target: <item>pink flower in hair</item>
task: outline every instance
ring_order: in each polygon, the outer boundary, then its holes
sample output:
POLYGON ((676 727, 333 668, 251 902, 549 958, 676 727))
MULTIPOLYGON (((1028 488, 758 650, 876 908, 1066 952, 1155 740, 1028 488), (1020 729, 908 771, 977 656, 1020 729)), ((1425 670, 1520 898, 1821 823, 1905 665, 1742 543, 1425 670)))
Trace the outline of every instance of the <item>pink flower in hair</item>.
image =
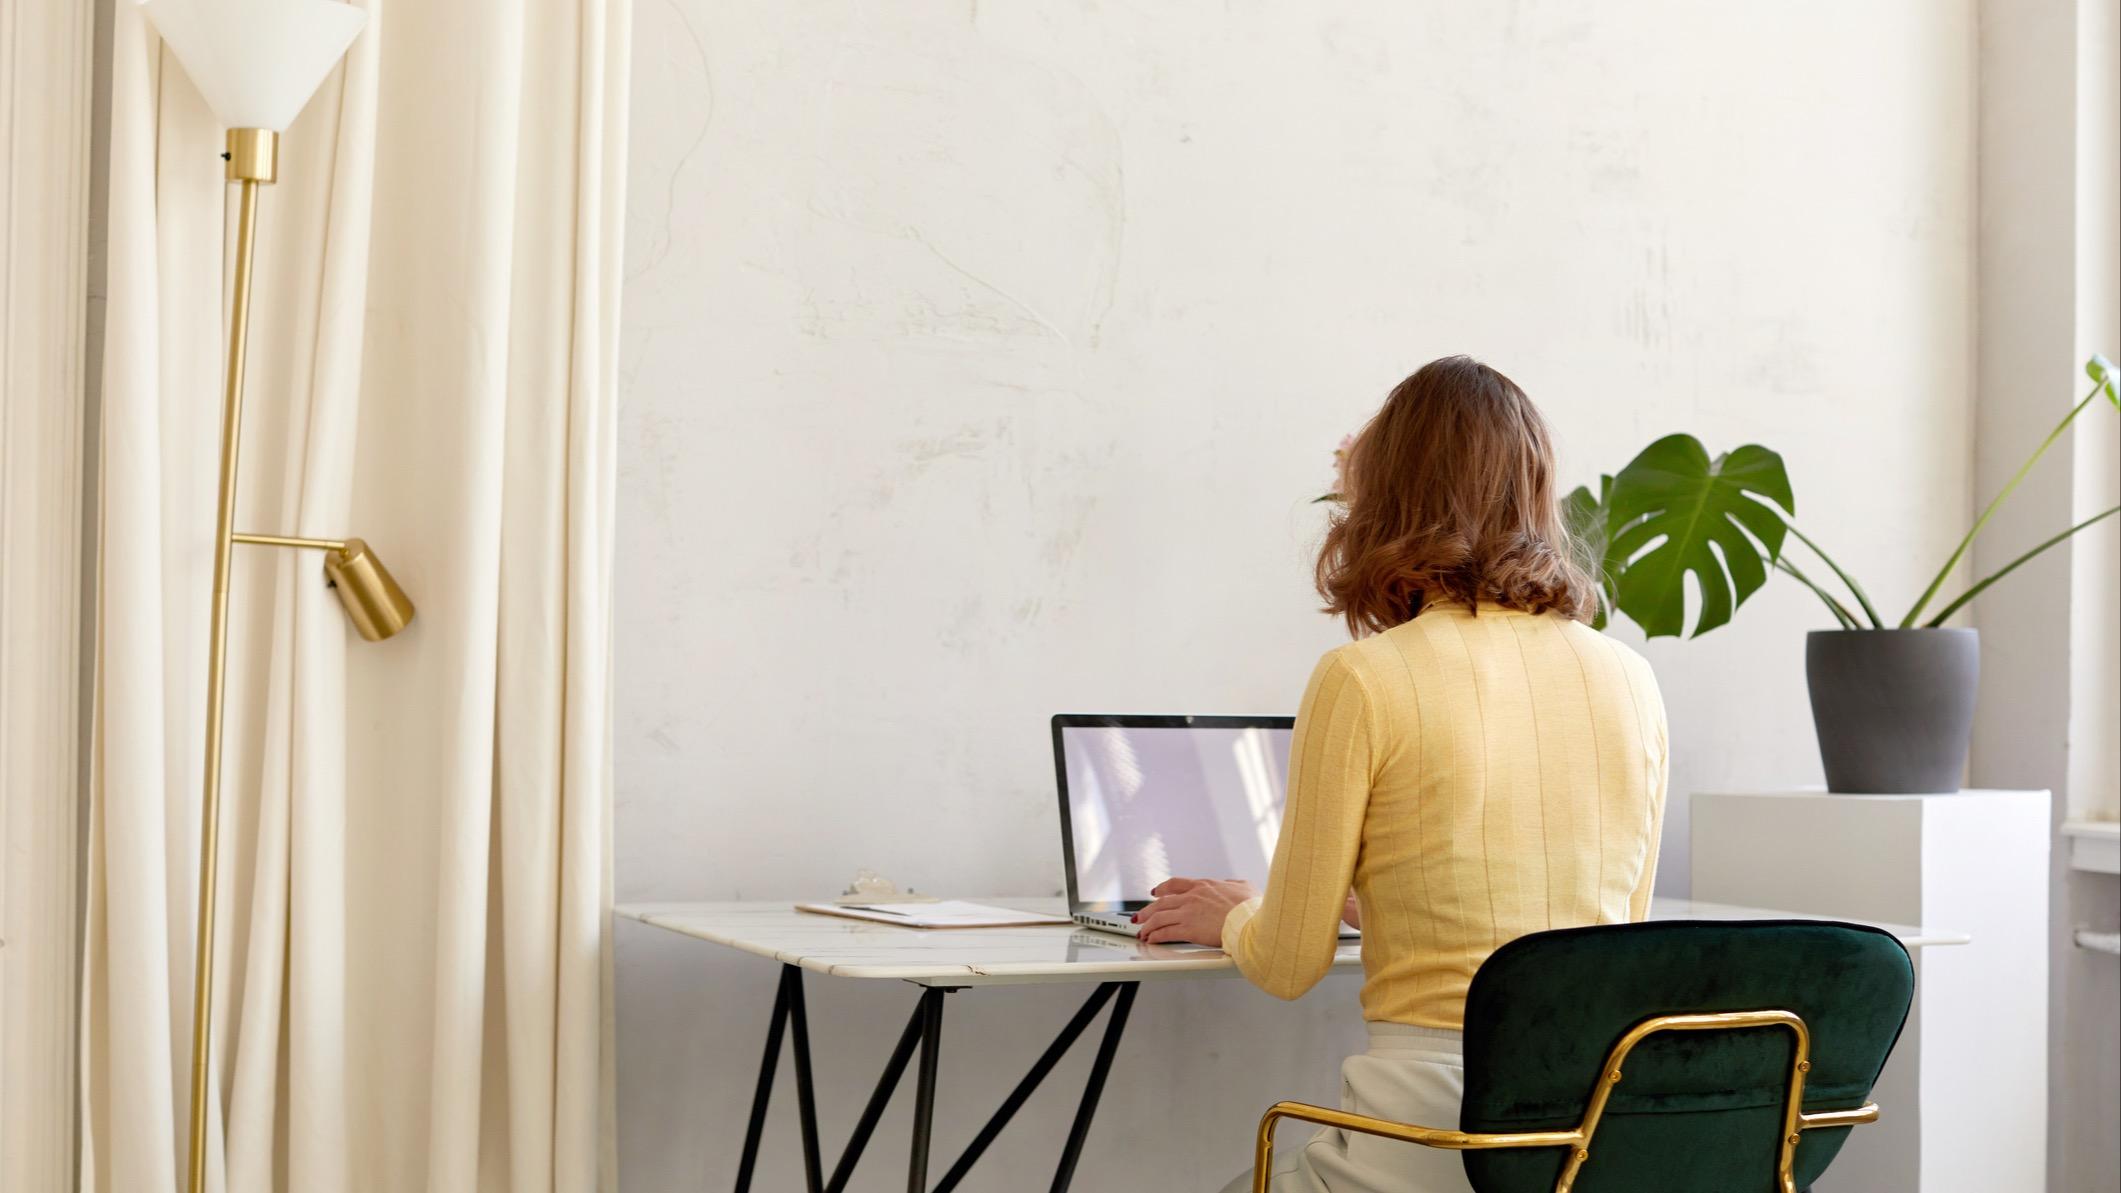
POLYGON ((1349 491, 1348 469, 1355 438, 1353 433, 1344 436, 1333 452, 1333 461, 1335 480, 1333 491, 1314 499, 1314 503, 1344 502, 1349 491))

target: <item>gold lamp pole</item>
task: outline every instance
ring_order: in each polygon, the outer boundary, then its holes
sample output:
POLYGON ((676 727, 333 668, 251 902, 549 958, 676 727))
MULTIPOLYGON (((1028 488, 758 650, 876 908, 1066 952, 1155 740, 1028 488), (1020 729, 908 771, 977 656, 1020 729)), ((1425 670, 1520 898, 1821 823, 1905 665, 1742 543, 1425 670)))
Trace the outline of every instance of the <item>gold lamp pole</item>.
POLYGON ((365 12, 334 0, 147 0, 142 9, 179 61, 221 67, 216 73, 187 72, 226 126, 226 179, 237 184, 239 209, 222 421, 209 645, 190 1074, 188 1191, 205 1191, 218 875, 218 834, 231 562, 235 544, 321 550, 326 574, 360 637, 373 642, 393 636, 411 621, 415 608, 365 542, 237 532, 234 528, 246 354, 260 188, 276 182, 279 137, 365 24, 365 12))

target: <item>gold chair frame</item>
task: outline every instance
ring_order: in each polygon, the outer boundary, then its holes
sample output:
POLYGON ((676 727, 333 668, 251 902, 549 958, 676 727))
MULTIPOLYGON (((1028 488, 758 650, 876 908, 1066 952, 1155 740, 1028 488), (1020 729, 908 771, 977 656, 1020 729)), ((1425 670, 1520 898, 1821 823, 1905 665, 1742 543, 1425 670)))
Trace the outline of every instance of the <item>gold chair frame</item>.
POLYGON ((1805 1113, 1802 1109, 1804 1085, 1810 1066, 1810 1034, 1802 1017, 1785 1009, 1756 1011, 1670 1015, 1648 1018, 1628 1031, 1613 1047, 1590 1094, 1581 1123, 1570 1130, 1506 1133, 1471 1133, 1404 1124, 1296 1102, 1278 1102, 1263 1115, 1258 1128, 1252 1186, 1254 1193, 1267 1193, 1273 1158, 1273 1133, 1280 1120, 1292 1119, 1431 1147, 1456 1150, 1568 1147, 1571 1153, 1555 1185, 1553 1193, 1570 1193, 1579 1172, 1589 1158, 1592 1141, 1613 1087, 1622 1079, 1624 1063, 1634 1048, 1646 1038, 1664 1032, 1709 1031, 1754 1028, 1787 1028, 1796 1040, 1786 1097, 1776 1173, 1782 1193, 1794 1193, 1793 1156, 1803 1130, 1847 1127, 1878 1121, 1879 1107, 1872 1101, 1857 1109, 1805 1113))

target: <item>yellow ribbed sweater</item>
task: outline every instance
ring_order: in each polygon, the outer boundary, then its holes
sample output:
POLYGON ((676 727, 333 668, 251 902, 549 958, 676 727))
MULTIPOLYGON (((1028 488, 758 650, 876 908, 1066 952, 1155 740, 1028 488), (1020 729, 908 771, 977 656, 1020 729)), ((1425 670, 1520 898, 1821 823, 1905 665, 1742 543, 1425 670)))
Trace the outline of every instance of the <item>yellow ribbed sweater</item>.
POLYGON ((1224 944, 1250 981, 1281 998, 1299 997, 1328 972, 1350 884, 1362 912, 1365 1019, 1458 1029, 1472 973, 1495 948, 1518 936, 1547 929, 1641 920, 1648 909, 1666 793, 1667 725, 1654 675, 1642 657, 1612 639, 1558 615, 1439 604, 1394 629, 1340 647, 1323 657, 1308 685, 1293 738, 1287 804, 1267 890, 1228 914, 1224 944))

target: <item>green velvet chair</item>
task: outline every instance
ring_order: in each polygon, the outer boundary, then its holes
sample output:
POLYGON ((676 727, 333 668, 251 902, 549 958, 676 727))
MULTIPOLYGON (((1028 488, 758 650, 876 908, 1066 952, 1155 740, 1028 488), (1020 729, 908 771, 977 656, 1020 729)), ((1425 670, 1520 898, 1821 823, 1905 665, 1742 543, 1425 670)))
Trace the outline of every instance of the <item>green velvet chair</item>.
POLYGON ((1478 1193, 1797 1193, 1821 1176, 1855 1125, 1877 1121, 1879 1110, 1867 1099, 1906 1019, 1916 980, 1907 951, 1892 935, 1873 928, 1833 921, 1773 921, 1618 924, 1538 933, 1503 945, 1480 967, 1469 989, 1465 1019, 1465 1092, 1458 1130, 1395 1123, 1293 1102, 1277 1103, 1261 1120, 1255 1155, 1255 1190, 1265 1190, 1277 1122, 1294 1119, 1462 1152, 1468 1179, 1478 1193))

